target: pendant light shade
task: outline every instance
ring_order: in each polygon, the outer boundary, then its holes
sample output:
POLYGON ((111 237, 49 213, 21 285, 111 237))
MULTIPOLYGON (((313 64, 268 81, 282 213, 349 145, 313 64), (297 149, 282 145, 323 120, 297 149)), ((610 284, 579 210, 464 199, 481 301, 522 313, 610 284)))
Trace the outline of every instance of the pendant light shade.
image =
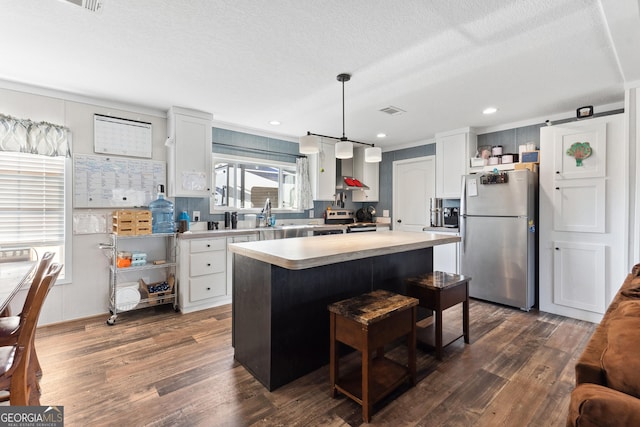
POLYGON ((382 158, 382 153, 381 148, 377 147, 369 147, 365 149, 365 162, 370 163, 372 163, 381 162, 382 158))
POLYGON ((335 144, 335 154, 337 158, 342 159, 348 159, 353 157, 353 144, 348 141, 341 141, 335 144))
POLYGON ((319 151, 320 137, 313 135, 305 135, 299 138, 299 152, 302 154, 311 154, 318 153, 319 151))

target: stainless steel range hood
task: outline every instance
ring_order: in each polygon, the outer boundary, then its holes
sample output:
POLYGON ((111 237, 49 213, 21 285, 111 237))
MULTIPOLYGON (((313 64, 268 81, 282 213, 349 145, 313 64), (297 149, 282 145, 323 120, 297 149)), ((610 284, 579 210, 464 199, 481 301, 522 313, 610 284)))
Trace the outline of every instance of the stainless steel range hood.
POLYGON ((336 186, 336 190, 344 191, 347 190, 369 190, 370 188, 359 180, 355 178, 346 176, 342 176, 338 181, 336 186))

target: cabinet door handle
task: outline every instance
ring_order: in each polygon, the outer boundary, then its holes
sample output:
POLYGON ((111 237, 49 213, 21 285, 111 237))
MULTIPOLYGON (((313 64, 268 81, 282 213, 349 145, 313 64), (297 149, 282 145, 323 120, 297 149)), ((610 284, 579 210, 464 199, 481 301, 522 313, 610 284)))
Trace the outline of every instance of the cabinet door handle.
POLYGON ((561 189, 559 187, 555 187, 556 191, 557 190, 561 189))
POLYGON ((209 287, 207 287, 206 290, 209 291, 212 289, 209 287))
POLYGON ((207 243, 207 247, 210 247, 212 245, 208 244, 207 243))
POLYGON ((560 174, 560 171, 557 171, 554 173, 559 174, 560 174))
POLYGON ((559 247, 555 247, 555 251, 556 249, 557 251, 561 249, 559 247))

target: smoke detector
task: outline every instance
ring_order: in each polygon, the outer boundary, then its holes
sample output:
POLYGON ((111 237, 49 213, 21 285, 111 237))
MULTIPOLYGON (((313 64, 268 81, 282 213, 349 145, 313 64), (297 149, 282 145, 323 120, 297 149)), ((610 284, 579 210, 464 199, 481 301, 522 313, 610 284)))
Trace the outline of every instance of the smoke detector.
POLYGON ((68 2, 84 8, 92 12, 100 13, 103 10, 104 0, 63 0, 68 2))

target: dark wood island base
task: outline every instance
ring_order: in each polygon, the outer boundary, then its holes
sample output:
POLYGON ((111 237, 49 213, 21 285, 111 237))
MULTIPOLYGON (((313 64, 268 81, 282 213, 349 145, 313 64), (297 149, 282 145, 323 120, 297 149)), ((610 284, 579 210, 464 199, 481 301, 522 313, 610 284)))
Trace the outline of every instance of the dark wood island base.
POLYGON ((235 359, 254 375, 267 389, 273 390, 329 363, 330 322, 327 306, 335 302, 380 289, 406 295, 405 278, 432 271, 432 247, 418 249, 295 270, 285 268, 249 257, 234 253, 234 286, 232 299, 233 321, 233 342, 235 349, 235 359))

